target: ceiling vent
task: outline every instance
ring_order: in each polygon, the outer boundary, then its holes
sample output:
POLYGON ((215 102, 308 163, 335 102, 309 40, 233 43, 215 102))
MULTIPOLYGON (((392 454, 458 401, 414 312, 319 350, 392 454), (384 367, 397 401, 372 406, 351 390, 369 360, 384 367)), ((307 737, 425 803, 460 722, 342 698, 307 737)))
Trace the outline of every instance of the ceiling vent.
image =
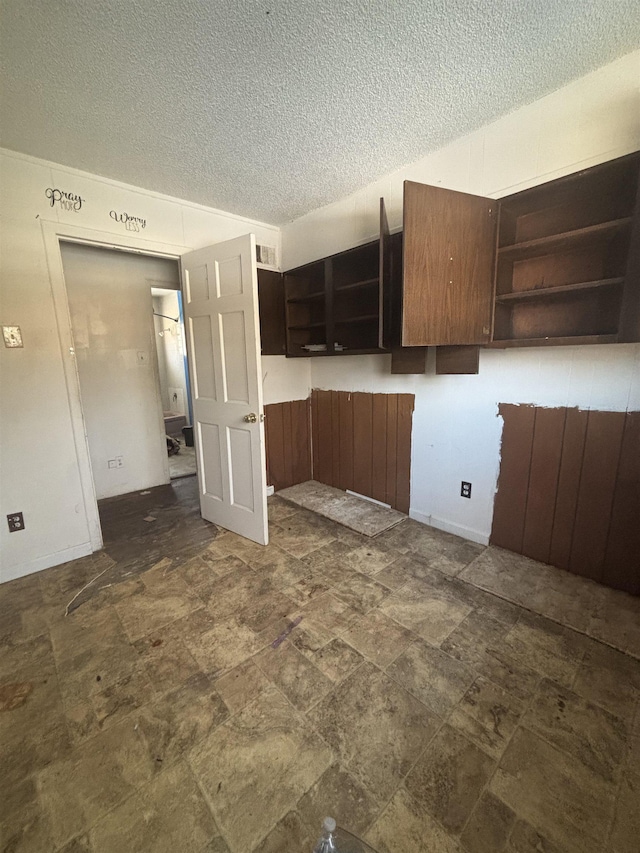
POLYGON ((259 264, 274 267, 276 266, 276 252, 275 248, 258 244, 256 244, 256 262, 259 264))

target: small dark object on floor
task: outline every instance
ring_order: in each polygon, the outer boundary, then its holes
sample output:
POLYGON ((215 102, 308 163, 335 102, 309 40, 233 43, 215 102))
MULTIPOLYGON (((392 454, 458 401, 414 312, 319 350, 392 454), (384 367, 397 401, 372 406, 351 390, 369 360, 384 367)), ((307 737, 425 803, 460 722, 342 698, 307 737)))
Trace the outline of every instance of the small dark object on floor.
POLYGON ((169 456, 175 455, 179 453, 180 449, 180 445, 179 441, 172 437, 168 435, 166 435, 167 452, 169 456))
POLYGON ((151 642, 151 646, 155 648, 161 645, 163 641, 161 640, 163 639, 156 639, 151 642))
POLYGON ((193 426, 184 426, 182 429, 182 433, 184 438, 185 446, 189 447, 193 447, 194 443, 193 426))

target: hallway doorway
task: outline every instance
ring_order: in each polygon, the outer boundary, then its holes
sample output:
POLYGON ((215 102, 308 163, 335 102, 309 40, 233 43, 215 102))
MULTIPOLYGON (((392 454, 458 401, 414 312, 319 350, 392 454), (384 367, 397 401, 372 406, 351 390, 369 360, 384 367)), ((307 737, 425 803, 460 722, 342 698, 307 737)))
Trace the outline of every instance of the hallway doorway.
MULTIPOLYGON (((185 349, 179 301, 180 271, 176 260, 81 244, 60 242, 84 419, 96 497, 101 500, 148 489, 170 482, 169 445, 166 436, 166 412, 171 413, 168 421, 174 430, 178 419, 179 452, 186 444, 181 427, 189 425, 188 402, 189 395, 184 353, 185 349), (172 320, 154 316, 156 306, 163 307, 172 320), (176 396, 170 411, 171 394, 176 396), (160 294, 154 298, 152 289, 160 294)), ((195 474, 195 460, 192 456, 189 474, 195 474)))
POLYGON ((180 290, 165 287, 163 282, 151 282, 151 288, 159 382, 169 459, 170 480, 196 475, 197 471, 193 434, 188 365, 186 348, 182 296, 180 290))

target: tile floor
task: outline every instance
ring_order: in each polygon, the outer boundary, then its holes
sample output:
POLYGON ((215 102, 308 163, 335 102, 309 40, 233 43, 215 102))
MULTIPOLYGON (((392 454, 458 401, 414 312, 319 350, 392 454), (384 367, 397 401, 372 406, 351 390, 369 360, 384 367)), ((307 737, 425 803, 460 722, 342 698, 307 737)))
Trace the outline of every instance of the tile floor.
POLYGON ((118 576, 65 617, 69 598, 111 558, 97 555, 0 586, 0 850, 78 853, 223 853, 309 853, 326 813, 382 853, 604 853, 637 853, 640 830, 640 601, 495 549, 487 549, 407 520, 373 542, 276 497, 270 501, 271 544, 264 549, 227 532, 172 549, 170 538, 161 539, 165 551, 150 568, 118 576), (271 643, 300 615, 302 619, 277 649, 271 643))

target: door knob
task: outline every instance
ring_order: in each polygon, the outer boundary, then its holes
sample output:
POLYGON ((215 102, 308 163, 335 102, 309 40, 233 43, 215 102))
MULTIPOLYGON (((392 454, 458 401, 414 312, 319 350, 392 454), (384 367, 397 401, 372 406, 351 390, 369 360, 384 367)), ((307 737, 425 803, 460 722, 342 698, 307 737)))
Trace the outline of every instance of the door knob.
POLYGON ((244 421, 248 423, 256 423, 258 419, 256 414, 255 413, 251 413, 249 414, 244 416, 244 421))

